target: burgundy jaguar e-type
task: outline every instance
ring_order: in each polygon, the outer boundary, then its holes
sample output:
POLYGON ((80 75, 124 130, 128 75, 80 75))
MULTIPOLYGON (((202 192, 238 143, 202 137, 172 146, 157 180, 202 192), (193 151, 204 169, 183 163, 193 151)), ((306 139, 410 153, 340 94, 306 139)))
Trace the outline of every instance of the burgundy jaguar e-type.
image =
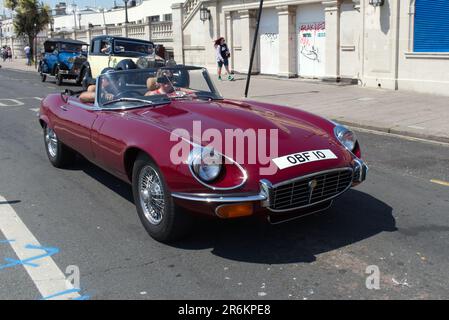
POLYGON ((119 178, 131 184, 138 214, 145 228, 152 237, 160 241, 169 241, 177 238, 187 230, 195 213, 222 218, 231 218, 255 215, 268 218, 270 223, 277 223, 327 209, 336 197, 365 180, 368 168, 361 159, 360 147, 354 133, 345 127, 299 109, 245 100, 241 101, 224 99, 219 95, 205 68, 177 66, 154 69, 140 69, 105 73, 96 79, 96 85, 91 87, 91 101, 88 94, 68 92, 48 95, 42 102, 38 119, 43 129, 46 151, 50 162, 57 167, 65 167, 77 153, 119 178))

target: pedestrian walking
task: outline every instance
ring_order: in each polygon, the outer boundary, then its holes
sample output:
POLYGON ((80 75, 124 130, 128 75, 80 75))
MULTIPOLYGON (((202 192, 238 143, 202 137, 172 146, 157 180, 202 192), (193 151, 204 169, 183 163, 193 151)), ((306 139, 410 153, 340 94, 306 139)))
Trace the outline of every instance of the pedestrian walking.
POLYGON ((7 58, 7 47, 5 46, 2 47, 1 56, 3 60, 3 62, 5 62, 7 58))
POLYGON ((221 73, 222 75, 222 67, 224 66, 226 70, 228 76, 228 80, 234 80, 234 76, 233 75, 230 71, 229 69, 229 65, 230 51, 223 37, 221 37, 214 41, 214 46, 216 50, 216 57, 218 68, 218 79, 222 81, 221 73))
POLYGON ((12 51, 11 47, 8 47, 7 50, 7 57, 10 62, 12 61, 12 51))
POLYGON ((26 45, 28 46, 25 46, 24 51, 26 56, 27 62, 27 66, 31 66, 31 50, 30 46, 26 45))

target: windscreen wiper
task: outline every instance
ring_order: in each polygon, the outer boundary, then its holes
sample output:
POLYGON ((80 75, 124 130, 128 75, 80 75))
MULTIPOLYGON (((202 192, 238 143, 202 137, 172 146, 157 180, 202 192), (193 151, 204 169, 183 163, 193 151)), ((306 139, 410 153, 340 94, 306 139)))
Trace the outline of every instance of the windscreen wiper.
POLYGON ((154 103, 153 101, 145 100, 146 99, 130 98, 120 98, 114 100, 108 101, 102 104, 104 106, 112 104, 119 102, 139 102, 143 103, 147 105, 153 105, 154 103))

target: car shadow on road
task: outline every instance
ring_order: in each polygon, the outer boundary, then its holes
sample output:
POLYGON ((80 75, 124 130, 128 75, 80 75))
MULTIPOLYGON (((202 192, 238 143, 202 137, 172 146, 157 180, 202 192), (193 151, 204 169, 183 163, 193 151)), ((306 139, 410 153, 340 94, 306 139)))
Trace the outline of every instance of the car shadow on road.
MULTIPOLYGON (((243 262, 269 264, 277 264, 307 262, 314 262, 318 254, 333 251, 369 238, 384 232, 393 232, 397 230, 391 207, 382 201, 364 192, 355 189, 351 189, 333 202, 333 206, 327 211, 277 225, 269 225, 266 220, 256 219, 237 219, 231 220, 197 219, 195 226, 189 236, 169 246, 184 250, 198 250, 211 249, 211 253, 222 258, 243 262)), ((132 191, 130 186, 96 166, 86 161, 81 161, 72 169, 81 170, 119 195, 129 202, 133 202, 132 191)))
POLYGON ((374 236, 382 232, 393 232, 397 230, 395 220, 392 214, 392 208, 385 203, 366 193, 351 189, 334 202, 333 206, 327 211, 277 225, 270 225, 263 221, 251 219, 227 221, 205 221, 196 228, 194 235, 178 243, 175 247, 190 250, 211 248, 213 254, 226 259, 251 263, 278 264, 304 262, 314 262, 318 254, 336 250, 374 236))

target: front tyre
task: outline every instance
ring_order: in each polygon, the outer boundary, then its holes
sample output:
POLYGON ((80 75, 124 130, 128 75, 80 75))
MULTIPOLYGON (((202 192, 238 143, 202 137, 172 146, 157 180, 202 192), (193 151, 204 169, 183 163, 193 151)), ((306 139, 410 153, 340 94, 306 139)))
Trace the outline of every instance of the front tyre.
POLYGON ((134 164, 132 180, 132 184, 134 200, 139 217, 149 235, 159 242, 167 242, 176 240, 183 236, 190 228, 191 224, 191 217, 185 213, 177 210, 162 174, 159 169, 151 159, 146 154, 140 154, 134 164))
POLYGON ((61 86, 63 82, 63 78, 58 67, 57 67, 55 72, 55 76, 56 84, 59 86, 61 86))
POLYGON ((41 82, 45 82, 46 80, 46 76, 43 72, 42 61, 39 65, 38 70, 41 80, 41 82))
POLYGON ((45 147, 48 158, 52 165, 58 168, 61 168, 66 166, 72 162, 75 156, 74 152, 67 147, 62 143, 59 140, 56 134, 53 129, 52 129, 47 126, 45 126, 43 130, 44 132, 44 137, 45 147))

